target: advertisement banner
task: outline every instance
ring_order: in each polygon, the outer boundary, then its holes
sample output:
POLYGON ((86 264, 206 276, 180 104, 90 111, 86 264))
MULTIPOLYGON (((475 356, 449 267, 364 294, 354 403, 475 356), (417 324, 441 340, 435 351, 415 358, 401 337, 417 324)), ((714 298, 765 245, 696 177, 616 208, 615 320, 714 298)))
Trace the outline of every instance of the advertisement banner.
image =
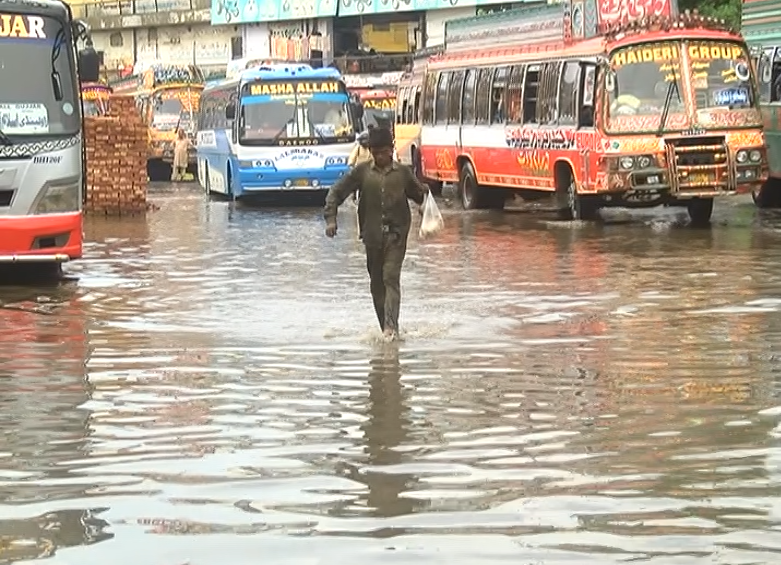
POLYGON ((211 11, 211 24, 216 25, 297 20, 336 16, 337 0, 212 0, 211 11))
POLYGON ((475 7, 508 3, 508 0, 339 0, 338 15, 343 16, 372 14, 402 12, 444 9, 462 7, 475 7))

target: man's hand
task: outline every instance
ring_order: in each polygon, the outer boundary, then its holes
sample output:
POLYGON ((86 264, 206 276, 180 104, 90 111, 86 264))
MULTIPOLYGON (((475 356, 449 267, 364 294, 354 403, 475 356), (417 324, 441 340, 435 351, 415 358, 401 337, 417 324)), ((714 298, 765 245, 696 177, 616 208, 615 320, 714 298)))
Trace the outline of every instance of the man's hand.
POLYGON ((332 238, 337 234, 337 227, 336 223, 329 223, 326 228, 325 233, 327 237, 332 238))

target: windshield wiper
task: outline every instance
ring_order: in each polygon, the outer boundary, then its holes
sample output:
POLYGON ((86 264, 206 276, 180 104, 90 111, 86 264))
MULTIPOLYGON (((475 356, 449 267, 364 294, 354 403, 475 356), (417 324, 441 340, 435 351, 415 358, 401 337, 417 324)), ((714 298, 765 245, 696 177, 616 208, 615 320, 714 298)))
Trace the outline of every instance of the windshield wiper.
POLYGON ((668 117, 673 94, 674 90, 676 92, 679 102, 681 102, 681 97, 679 85, 679 78, 677 75, 677 69, 673 66, 672 73, 673 79, 668 86, 661 118, 659 128, 656 135, 659 137, 662 136, 666 123, 668 117))
POLYGON ((13 145, 13 141, 1 130, 0 131, 0 145, 6 146, 10 146, 13 145))
POLYGON ((61 53, 62 47, 65 41, 65 32, 63 27, 60 27, 56 34, 52 48, 51 61, 51 82, 55 100, 59 102, 63 100, 63 92, 60 74, 56 68, 56 63, 61 53))
POLYGON ((271 143, 276 143, 282 135, 282 134, 286 132, 287 130, 288 125, 289 125, 294 122, 294 118, 290 118, 282 127, 273 137, 271 141, 273 142, 271 143))

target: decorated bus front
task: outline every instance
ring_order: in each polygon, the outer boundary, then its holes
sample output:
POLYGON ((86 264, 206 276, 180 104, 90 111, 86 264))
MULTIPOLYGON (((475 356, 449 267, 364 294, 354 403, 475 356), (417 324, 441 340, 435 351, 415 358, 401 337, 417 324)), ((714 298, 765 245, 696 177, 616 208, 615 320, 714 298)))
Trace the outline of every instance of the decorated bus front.
POLYGON ((81 85, 81 91, 82 105, 84 116, 103 116, 107 114, 108 110, 109 98, 112 92, 111 87, 105 84, 96 82, 86 83, 81 85))
POLYGON ((251 192, 275 190, 326 190, 348 171, 347 160, 355 140, 355 120, 346 88, 338 76, 334 76, 270 79, 250 71, 240 86, 239 107, 229 105, 228 111, 237 121, 237 140, 236 155, 241 192, 251 192))
MULTIPOLYGON (((81 108, 74 46, 76 30, 86 38, 86 27, 74 26, 67 6, 55 0, 1 0, 0 5, 0 29, 9 32, 0 34, 0 155, 0 262, 40 262, 59 263, 82 255, 82 181, 81 108)), ((97 63, 92 74, 87 80, 97 80, 97 63)))
MULTIPOLYGON (((637 189, 657 189, 683 195, 711 197, 720 193, 749 192, 762 184, 767 175, 767 163, 764 137, 753 68, 747 47, 736 35, 721 37, 718 31, 688 30, 689 37, 618 46, 609 53, 609 69, 605 78, 603 113, 605 132, 612 138, 606 150, 625 154, 617 158, 609 182, 637 189)), ((651 197, 654 191, 644 190, 643 197, 651 197)))

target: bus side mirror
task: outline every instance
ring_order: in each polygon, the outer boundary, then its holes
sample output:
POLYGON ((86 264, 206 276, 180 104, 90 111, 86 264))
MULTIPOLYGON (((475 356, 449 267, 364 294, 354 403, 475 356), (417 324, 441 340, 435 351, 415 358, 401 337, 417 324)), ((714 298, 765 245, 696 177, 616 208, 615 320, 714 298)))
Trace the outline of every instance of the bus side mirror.
POLYGON ((362 119, 364 114, 364 110, 362 104, 359 102, 352 102, 351 105, 352 113, 355 121, 359 123, 362 119))
POLYGON ((235 103, 231 102, 226 106, 225 111, 225 116, 227 120, 235 120, 236 114, 236 107, 235 103))
POLYGON ((90 82, 99 82, 100 66, 99 56, 93 47, 90 42, 87 47, 79 51, 78 58, 79 81, 83 83, 90 82))

